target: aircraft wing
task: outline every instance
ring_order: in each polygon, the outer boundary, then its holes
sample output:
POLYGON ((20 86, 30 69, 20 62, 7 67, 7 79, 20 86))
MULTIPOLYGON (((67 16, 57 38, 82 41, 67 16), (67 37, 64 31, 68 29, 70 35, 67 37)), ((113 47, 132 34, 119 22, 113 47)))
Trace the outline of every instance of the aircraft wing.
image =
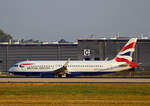
POLYGON ((68 59, 64 65, 60 68, 56 70, 53 71, 53 73, 57 75, 58 74, 69 74, 69 70, 68 72, 67 67, 69 63, 70 59, 68 59))

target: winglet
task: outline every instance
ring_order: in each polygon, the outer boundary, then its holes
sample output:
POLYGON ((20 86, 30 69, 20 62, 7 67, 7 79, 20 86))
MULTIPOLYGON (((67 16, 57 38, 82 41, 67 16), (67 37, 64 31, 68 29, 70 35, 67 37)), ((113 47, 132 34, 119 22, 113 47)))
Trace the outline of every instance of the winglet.
POLYGON ((70 59, 69 57, 67 61, 64 65, 64 67, 67 67, 68 63, 69 65, 70 59))

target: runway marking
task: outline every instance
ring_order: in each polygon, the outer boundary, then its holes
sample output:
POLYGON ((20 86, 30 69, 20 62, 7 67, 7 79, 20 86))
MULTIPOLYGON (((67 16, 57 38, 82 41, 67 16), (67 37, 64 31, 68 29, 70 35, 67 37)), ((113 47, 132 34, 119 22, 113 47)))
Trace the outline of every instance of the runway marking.
POLYGON ((107 78, 109 79, 105 78, 0 78, 0 83, 150 83, 150 79, 146 79, 142 78, 141 79, 137 78, 139 79, 123 78, 107 78))

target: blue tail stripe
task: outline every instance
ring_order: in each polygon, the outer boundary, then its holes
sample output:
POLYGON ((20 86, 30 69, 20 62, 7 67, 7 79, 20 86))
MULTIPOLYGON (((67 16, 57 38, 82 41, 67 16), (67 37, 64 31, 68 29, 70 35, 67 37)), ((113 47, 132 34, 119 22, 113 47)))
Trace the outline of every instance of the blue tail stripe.
POLYGON ((131 52, 126 52, 128 53, 121 54, 119 55, 126 56, 130 56, 131 54, 131 52))

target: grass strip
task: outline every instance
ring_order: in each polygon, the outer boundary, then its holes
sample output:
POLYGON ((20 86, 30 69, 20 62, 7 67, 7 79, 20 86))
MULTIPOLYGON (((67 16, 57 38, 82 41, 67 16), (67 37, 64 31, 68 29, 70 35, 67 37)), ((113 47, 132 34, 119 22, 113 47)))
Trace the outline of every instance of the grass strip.
POLYGON ((118 106, 139 106, 146 106, 150 105, 150 84, 101 84, 93 83, 95 84, 85 83, 86 84, 80 83, 72 83, 74 84, 68 83, 1 83, 0 86, 0 105, 23 105, 21 106, 31 105, 35 106, 42 105, 53 105, 72 106, 76 105, 89 106, 101 105, 118 106))

